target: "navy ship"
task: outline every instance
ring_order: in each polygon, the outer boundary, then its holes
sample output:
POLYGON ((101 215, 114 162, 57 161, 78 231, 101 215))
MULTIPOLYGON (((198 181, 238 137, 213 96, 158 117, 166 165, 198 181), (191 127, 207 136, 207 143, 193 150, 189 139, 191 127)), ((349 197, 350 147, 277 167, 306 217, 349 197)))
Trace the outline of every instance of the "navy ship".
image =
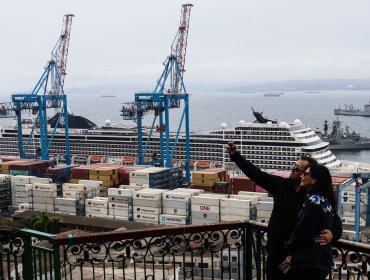
POLYGON ((357 116, 361 116, 370 117, 370 102, 369 100, 369 104, 365 104, 363 110, 354 108, 352 104, 350 105, 345 105, 344 104, 345 108, 336 108, 334 110, 334 114, 337 115, 357 116))

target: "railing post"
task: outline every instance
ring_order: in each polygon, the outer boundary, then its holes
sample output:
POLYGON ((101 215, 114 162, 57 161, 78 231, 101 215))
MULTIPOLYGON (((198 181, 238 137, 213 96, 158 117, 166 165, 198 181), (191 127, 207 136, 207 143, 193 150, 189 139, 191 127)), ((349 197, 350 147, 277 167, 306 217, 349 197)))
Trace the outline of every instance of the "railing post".
POLYGON ((23 236, 24 247, 23 264, 23 276, 25 280, 32 280, 33 278, 33 265, 32 246, 32 241, 30 236, 23 236))
POLYGON ((54 274, 55 280, 61 280, 61 265, 60 254, 59 245, 57 244, 53 244, 53 252, 54 274))
POLYGON ((256 233, 256 253, 255 251, 256 272, 257 280, 261 280, 262 279, 261 274, 261 263, 262 245, 262 235, 263 235, 260 230, 257 230, 256 233))
POLYGON ((252 261, 253 257, 253 249, 252 251, 253 243, 253 236, 254 224, 247 222, 246 225, 245 245, 245 250, 246 254, 244 258, 244 265, 245 269, 244 274, 244 279, 248 280, 252 280, 252 275, 253 265, 252 261))

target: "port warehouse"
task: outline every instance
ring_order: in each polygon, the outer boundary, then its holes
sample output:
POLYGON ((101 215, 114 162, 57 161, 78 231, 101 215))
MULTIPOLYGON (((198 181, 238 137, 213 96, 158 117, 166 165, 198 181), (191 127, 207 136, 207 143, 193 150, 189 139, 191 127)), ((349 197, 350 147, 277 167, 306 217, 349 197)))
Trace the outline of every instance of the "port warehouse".
MULTIPOLYGON (((274 202, 263 189, 244 176, 230 177, 225 169, 205 169, 192 173, 192 187, 184 187, 181 168, 162 168, 143 166, 124 166, 108 164, 96 164, 84 166, 54 166, 52 161, 16 159, 0 163, 1 183, 0 207, 3 215, 13 215, 14 219, 27 219, 34 211, 53 213, 60 217, 60 231, 78 229, 90 232, 110 231, 122 227, 127 228, 132 221, 146 225, 175 225, 215 223, 221 221, 254 220, 268 224, 274 202)), ((344 238, 352 239, 354 235, 355 211, 355 185, 346 188, 340 197, 343 207, 342 217, 344 229, 344 238)), ((370 223, 367 215, 368 195, 364 190, 361 194, 360 215, 360 225, 362 229, 361 241, 367 242, 367 227, 370 223)), ((333 177, 333 183, 335 188, 347 179, 346 177, 333 177)), ((274 172, 275 175, 288 176, 288 172, 274 172)))

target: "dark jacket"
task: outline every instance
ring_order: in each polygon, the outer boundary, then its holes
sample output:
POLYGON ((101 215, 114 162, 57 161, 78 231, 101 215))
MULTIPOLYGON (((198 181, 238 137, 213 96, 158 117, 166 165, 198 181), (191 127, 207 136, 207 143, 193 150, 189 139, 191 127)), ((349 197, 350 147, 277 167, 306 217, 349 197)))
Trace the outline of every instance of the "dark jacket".
POLYGON ((323 270, 329 273, 332 265, 331 244, 322 246, 314 242, 313 238, 323 230, 325 229, 332 228, 332 225, 334 217, 334 212, 328 200, 324 197, 320 195, 312 195, 305 201, 302 209, 299 215, 297 224, 289 239, 285 244, 287 254, 292 256, 292 259, 294 266, 298 267, 323 270))
MULTIPOLYGON (((256 166, 236 152, 230 157, 246 176, 269 192, 274 197, 274 205, 271 217, 269 221, 267 234, 268 238, 267 245, 267 251, 269 255, 269 261, 279 265, 285 258, 287 256, 285 251, 284 244, 286 240, 288 240, 296 225, 298 216, 306 197, 306 192, 303 190, 296 192, 295 187, 295 183, 293 179, 272 175, 262 171, 256 166)), ((336 215, 331 230, 335 241, 339 239, 342 233, 342 226, 340 218, 336 215)))

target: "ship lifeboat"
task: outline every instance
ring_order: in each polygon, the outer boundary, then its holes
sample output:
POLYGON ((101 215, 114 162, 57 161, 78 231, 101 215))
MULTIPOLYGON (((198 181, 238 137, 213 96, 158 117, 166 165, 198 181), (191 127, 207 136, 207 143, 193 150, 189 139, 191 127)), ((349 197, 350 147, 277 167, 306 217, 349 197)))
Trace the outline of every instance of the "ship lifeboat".
POLYGON ((195 161, 194 160, 190 160, 189 162, 189 166, 192 167, 194 167, 195 161))
POLYGON ((197 163, 197 167, 205 168, 209 168, 211 164, 211 162, 209 161, 200 161, 197 163))
POLYGON ((91 156, 90 159, 91 162, 101 162, 103 157, 101 156, 91 156))
POLYGON ((122 163, 127 164, 134 164, 136 159, 134 158, 136 157, 126 157, 122 158, 122 163))
POLYGON ((152 159, 148 157, 145 157, 144 160, 145 163, 152 161, 152 159))

